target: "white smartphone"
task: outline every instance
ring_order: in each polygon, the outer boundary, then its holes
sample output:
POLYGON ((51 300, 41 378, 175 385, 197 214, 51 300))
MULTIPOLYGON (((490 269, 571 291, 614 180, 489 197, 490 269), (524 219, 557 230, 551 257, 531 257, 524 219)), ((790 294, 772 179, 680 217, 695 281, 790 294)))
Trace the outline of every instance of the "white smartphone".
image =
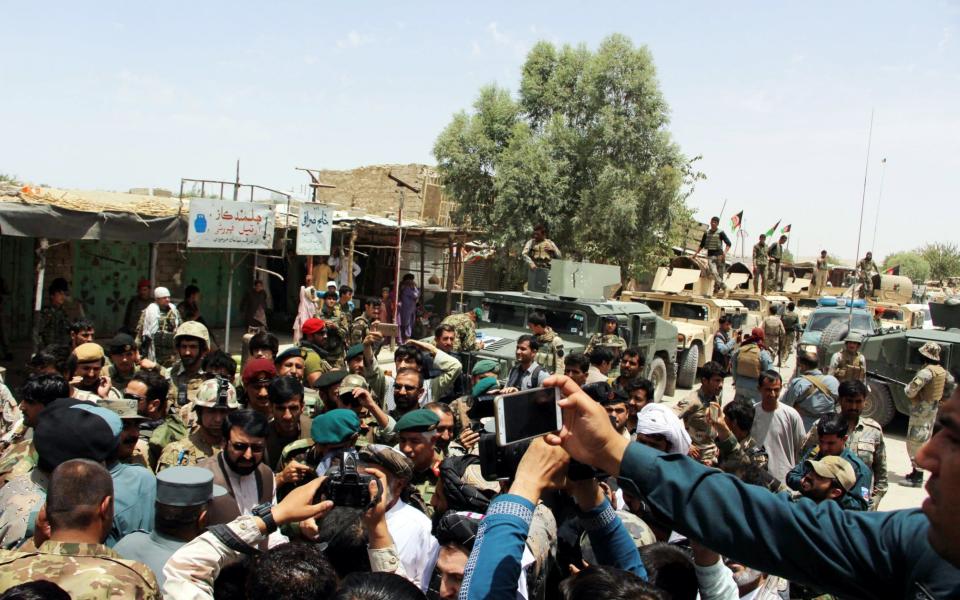
POLYGON ((504 446, 561 430, 562 425, 561 410, 558 403, 561 398, 559 388, 547 388, 541 387, 497 396, 494 400, 496 438, 498 446, 504 446))

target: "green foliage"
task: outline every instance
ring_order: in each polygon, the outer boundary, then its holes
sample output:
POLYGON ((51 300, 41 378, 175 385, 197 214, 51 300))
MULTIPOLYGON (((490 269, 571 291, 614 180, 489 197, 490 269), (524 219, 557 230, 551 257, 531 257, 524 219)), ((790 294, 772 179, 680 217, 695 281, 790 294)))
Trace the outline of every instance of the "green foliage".
POLYGON ((551 237, 566 255, 586 260, 619 264, 624 279, 655 266, 670 254, 670 246, 679 242, 691 214, 684 204, 696 181, 704 177, 680 151, 667 130, 668 107, 659 89, 651 54, 645 47, 635 47, 627 37, 614 34, 603 41, 595 53, 582 45, 558 47, 541 41, 532 48, 523 67, 518 99, 495 85, 483 87, 471 113, 459 112, 435 141, 434 151, 447 193, 459 202, 454 222, 488 232, 488 240, 503 249, 505 255, 518 252, 537 222, 548 225, 551 237))
POLYGON ((3 183, 17 186, 22 185, 22 182, 18 179, 16 175, 12 175, 3 173, 0 173, 0 183, 3 183))
POLYGON ((915 283, 922 283, 928 279, 931 271, 931 266, 927 260, 921 255, 919 251, 905 251, 894 253, 886 256, 881 267, 881 271, 896 267, 900 267, 900 274, 909 278, 915 283))
POLYGON ((922 257, 926 260, 930 268, 930 278, 937 280, 944 279, 948 277, 960 276, 960 251, 955 243, 943 242, 941 243, 930 243, 920 248, 918 251, 922 257))

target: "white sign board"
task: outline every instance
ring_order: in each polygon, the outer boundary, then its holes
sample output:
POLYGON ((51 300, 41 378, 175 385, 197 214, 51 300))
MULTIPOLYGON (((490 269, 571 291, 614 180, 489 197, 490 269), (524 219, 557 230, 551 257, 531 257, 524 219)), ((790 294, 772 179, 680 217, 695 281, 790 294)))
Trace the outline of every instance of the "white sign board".
POLYGON ((296 249, 297 255, 329 255, 331 243, 333 224, 333 210, 323 205, 304 203, 300 207, 300 215, 296 249))
POLYGON ((271 205, 258 203, 202 199, 191 199, 190 208, 187 245, 194 248, 259 249, 269 249, 273 247, 274 227, 274 213, 271 205))

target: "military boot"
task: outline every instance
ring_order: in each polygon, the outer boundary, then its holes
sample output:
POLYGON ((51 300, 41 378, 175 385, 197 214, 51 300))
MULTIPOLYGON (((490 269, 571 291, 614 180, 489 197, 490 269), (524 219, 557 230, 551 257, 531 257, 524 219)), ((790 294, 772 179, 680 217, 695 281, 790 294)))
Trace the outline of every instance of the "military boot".
POLYGON ((914 468, 900 483, 900 485, 906 487, 920 488, 923 484, 923 472, 914 468))

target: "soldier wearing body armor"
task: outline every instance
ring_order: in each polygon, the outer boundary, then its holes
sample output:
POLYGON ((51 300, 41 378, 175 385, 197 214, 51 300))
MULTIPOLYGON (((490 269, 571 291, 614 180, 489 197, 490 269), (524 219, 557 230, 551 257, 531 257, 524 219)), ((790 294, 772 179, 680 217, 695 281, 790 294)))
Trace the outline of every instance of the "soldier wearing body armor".
POLYGON ((753 264, 753 290, 755 294, 767 291, 767 283, 766 274, 768 266, 768 260, 766 238, 766 234, 760 234, 758 243, 753 246, 752 254, 753 264))
POLYGON ((781 235, 777 242, 771 245, 768 249, 768 290, 779 290, 781 286, 781 265, 783 257, 783 247, 786 243, 788 239, 786 235, 781 235))
POLYGON ((780 317, 777 313, 777 307, 773 305, 769 306, 769 314, 763 322, 763 326, 765 343, 772 357, 775 357, 777 366, 781 366, 783 358, 783 343, 786 337, 786 331, 783 323, 780 317))
POLYGON ((794 302, 787 303, 786 309, 781 316, 781 320, 783 324, 786 334, 781 347, 782 358, 782 362, 786 362, 793 353, 796 342, 796 338, 797 334, 800 330, 799 317, 796 312, 794 302))
POLYGON ((364 301, 363 312, 353 320, 351 327, 350 345, 362 344, 368 333, 373 322, 377 321, 382 302, 380 298, 370 297, 364 301))
POLYGON ((911 401, 906 446, 911 462, 912 470, 901 484, 910 487, 921 487, 923 483, 923 472, 917 467, 916 457, 918 450, 930 439, 935 419, 941 402, 952 395, 956 384, 952 376, 940 363, 941 347, 934 342, 927 342, 919 350, 920 358, 924 365, 905 387, 905 394, 911 401))
POLYGON ((170 466, 192 466, 204 459, 215 455, 222 450, 224 441, 222 425, 228 413, 240 408, 236 391, 233 385, 225 379, 217 377, 203 381, 198 390, 192 406, 196 416, 197 428, 185 439, 167 444, 158 460, 157 473, 170 466))
MULTIPOLYGON (((335 368, 328 359, 333 357, 330 349, 327 345, 327 325, 322 319, 314 317, 306 320, 301 326, 302 336, 298 346, 307 351, 304 362, 304 384, 308 387, 313 387, 318 379, 325 373, 335 368)), ((331 329, 336 329, 336 325, 332 325, 331 329)))
POLYGON ((547 324, 546 316, 540 312, 532 312, 528 317, 528 327, 539 343, 539 349, 534 360, 547 372, 553 374, 560 374, 564 372, 563 360, 564 354, 563 341, 547 324))
POLYGON ((833 355, 830 362, 828 373, 841 381, 860 381, 865 383, 867 370, 865 358, 860 350, 864 336, 858 332, 850 331, 844 341, 844 348, 833 355))
POLYGON ((873 259, 872 252, 867 252, 864 258, 857 263, 857 271, 858 279, 861 284, 860 293, 860 297, 864 298, 872 294, 873 290, 873 286, 872 275, 879 274, 879 270, 873 259))
POLYGON ((171 410, 178 411, 183 422, 190 428, 194 425, 196 416, 192 409, 192 404, 205 377, 202 367, 203 359, 209 349, 209 334, 206 327, 197 321, 189 321, 179 326, 174 336, 174 346, 179 359, 170 370, 169 377, 171 384, 168 394, 168 405, 171 410))
POLYGON ((175 333, 182 322, 177 308, 170 300, 170 291, 164 287, 157 287, 154 292, 155 301, 146 308, 141 315, 135 336, 140 347, 140 354, 165 367, 171 366, 175 358, 175 333))
POLYGON ((532 239, 528 240, 522 250, 521 255, 531 271, 531 275, 528 279, 528 290, 546 292, 549 287, 549 274, 552 258, 561 259, 561 252, 554 242, 547 238, 547 227, 543 224, 539 224, 534 227, 532 239))
POLYGON ((704 249, 707 253, 708 274, 713 283, 713 291, 714 295, 727 288, 724 282, 726 252, 733 246, 726 233, 718 229, 720 221, 719 217, 711 217, 710 227, 702 236, 698 249, 691 258, 695 260, 704 249))
POLYGON ((744 398, 758 403, 761 399, 758 386, 760 374, 772 368, 773 364, 772 358, 764 344, 764 330, 758 327, 752 330, 750 336, 744 339, 740 347, 734 351, 731 360, 731 370, 733 375, 737 398, 744 398))
POLYGON ((839 383, 835 377, 829 374, 825 375, 818 368, 819 361, 816 346, 805 346, 798 349, 796 364, 796 376, 791 379, 780 401, 784 404, 792 407, 800 414, 805 430, 809 431, 815 421, 825 416, 833 415, 836 411, 836 405, 839 383))
POLYGON ((118 389, 122 390, 140 368, 140 362, 139 355, 132 336, 123 333, 119 333, 108 342, 107 351, 110 360, 105 373, 110 377, 112 384, 118 389))
POLYGON ((351 332, 351 325, 349 316, 343 313, 338 302, 339 298, 337 291, 327 291, 324 295, 323 300, 323 304, 318 312, 317 316, 325 320, 328 324, 333 323, 338 331, 341 340, 348 340, 351 332))
POLYGON ((618 324, 616 318, 607 316, 601 319, 601 324, 602 332, 593 334, 589 340, 584 352, 588 357, 595 348, 601 346, 606 347, 614 353, 614 363, 616 364, 624 352, 627 348, 627 343, 618 333, 618 324))
POLYGON ((813 295, 816 296, 820 296, 828 278, 830 269, 828 259, 828 255, 826 250, 822 250, 819 257, 816 262, 815 273, 815 284, 812 289, 813 295))

